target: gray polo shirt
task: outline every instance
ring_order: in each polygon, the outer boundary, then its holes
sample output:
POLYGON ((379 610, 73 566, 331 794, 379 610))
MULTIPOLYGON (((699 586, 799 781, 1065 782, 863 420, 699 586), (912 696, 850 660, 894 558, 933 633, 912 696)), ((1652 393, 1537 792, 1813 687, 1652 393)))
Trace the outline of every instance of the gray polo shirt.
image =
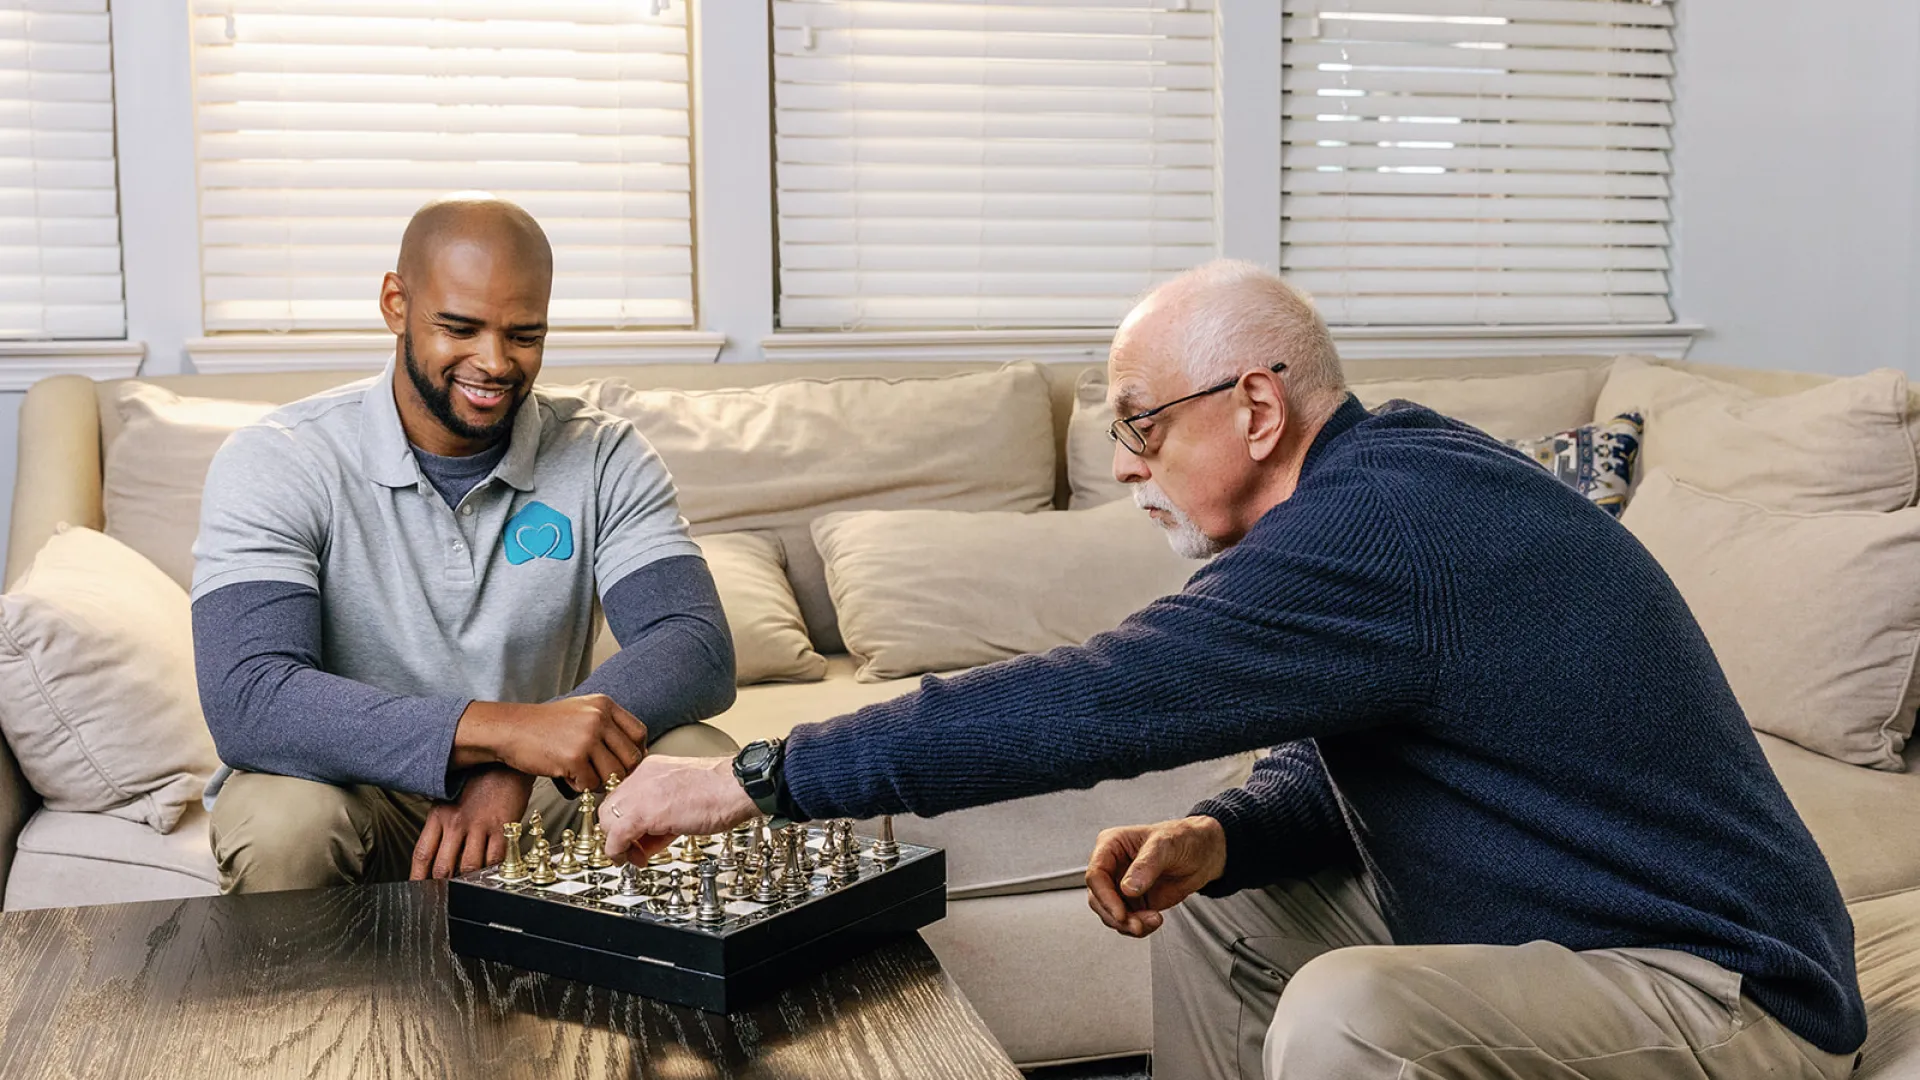
POLYGON ((227 439, 209 470, 195 555, 193 599, 237 582, 286 582, 314 588, 323 602, 325 671, 402 695, 453 700, 543 701, 564 694, 589 671, 595 597, 637 568, 671 556, 701 554, 689 537, 664 463, 631 424, 573 397, 535 388, 516 416, 507 452, 491 474, 451 508, 423 476, 399 421, 391 361, 382 375, 287 405, 227 439))

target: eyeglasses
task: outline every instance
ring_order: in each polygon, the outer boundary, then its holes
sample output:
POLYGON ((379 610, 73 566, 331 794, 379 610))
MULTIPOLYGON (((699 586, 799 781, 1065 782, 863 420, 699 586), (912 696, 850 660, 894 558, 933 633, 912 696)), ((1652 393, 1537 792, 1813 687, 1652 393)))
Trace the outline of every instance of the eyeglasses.
MULTIPOLYGON (((1110 440, 1120 443, 1137 456, 1146 453, 1146 441, 1143 435, 1133 427, 1134 422, 1150 418, 1179 404, 1226 390, 1236 385, 1242 376, 1236 376, 1218 384, 1141 412, 1117 419, 1107 428, 1110 440)), ((1274 364, 1266 369, 1277 374, 1285 370, 1287 365, 1283 362, 1274 364)))

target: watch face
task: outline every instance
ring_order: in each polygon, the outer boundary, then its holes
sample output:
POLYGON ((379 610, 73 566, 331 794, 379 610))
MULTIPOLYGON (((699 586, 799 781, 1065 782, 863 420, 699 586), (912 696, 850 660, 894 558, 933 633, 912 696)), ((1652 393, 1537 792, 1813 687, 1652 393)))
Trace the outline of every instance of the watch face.
POLYGON ((745 748, 740 757, 740 765, 743 771, 759 772, 769 764, 772 754, 772 745, 765 741, 754 741, 745 748))

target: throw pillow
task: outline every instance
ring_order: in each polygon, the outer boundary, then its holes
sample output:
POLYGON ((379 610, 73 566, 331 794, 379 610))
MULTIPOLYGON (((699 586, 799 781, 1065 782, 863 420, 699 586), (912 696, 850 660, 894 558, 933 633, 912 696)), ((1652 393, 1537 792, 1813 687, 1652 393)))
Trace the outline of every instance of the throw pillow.
POLYGON ((211 460, 226 438, 236 430, 262 418, 277 407, 268 403, 181 396, 153 384, 127 381, 116 390, 110 406, 119 412, 122 428, 105 450, 102 495, 106 534, 137 551, 184 588, 191 585, 193 566, 192 545, 197 533, 202 492, 211 460))
POLYGON ((1626 506, 1632 484, 1642 429, 1642 417, 1627 412, 1603 424, 1589 424, 1536 439, 1515 441, 1508 443, 1533 459, 1562 481, 1614 517, 1619 517, 1626 506))
MULTIPOLYGON (((712 574, 734 645, 737 685, 771 682, 812 682, 824 679, 827 663, 808 640, 801 614, 785 572, 780 541, 771 533, 728 533, 695 538, 712 574)), ((592 661, 596 667, 621 648, 601 615, 592 661)))
POLYGON ((1920 473, 1909 428, 1909 396, 1906 376, 1886 369, 1826 382, 1796 393, 1767 396, 1734 384, 1625 356, 1617 361, 1597 407, 1596 418, 1638 410, 1645 418, 1639 471, 1643 477, 1663 467, 1679 480, 1707 491, 1790 511, 1889 511, 1912 505, 1920 491, 1920 473))
POLYGON ((1920 653, 1920 549, 1920 511, 1807 513, 1776 510, 1699 490, 1660 470, 1647 477, 1625 511, 1623 522, 1656 558, 1678 588, 1708 639, 1751 726, 1838 760, 1897 772, 1903 768, 1901 750, 1913 730, 1920 693, 1915 662, 1920 653))
POLYGON ((65 527, 47 542, 12 590, 0 598, 0 724, 26 778, 52 811, 102 812, 169 832, 219 763, 197 699, 188 594, 131 548, 91 529, 65 527))
MULTIPOLYGON (((1456 376, 1355 382, 1349 388, 1369 410, 1395 399, 1411 401, 1477 427, 1500 439, 1524 439, 1541 432, 1575 428, 1593 419, 1593 401, 1599 381, 1605 377, 1605 368, 1577 367, 1516 374, 1456 376)), ((1073 510, 1092 507, 1127 495, 1126 487, 1112 478, 1112 446, 1106 432, 1114 416, 1107 403, 1107 379, 1104 371, 1093 367, 1079 377, 1067 441, 1068 476, 1073 510)))
POLYGON ((827 577, 848 649, 861 663, 856 677, 867 683, 925 672, 961 669, 1086 640, 1160 597, 1180 590, 1200 564, 1174 555, 1159 527, 1129 501, 1083 511, 1046 511, 1028 514, 923 510, 835 513, 815 521, 814 539, 826 562, 827 577))

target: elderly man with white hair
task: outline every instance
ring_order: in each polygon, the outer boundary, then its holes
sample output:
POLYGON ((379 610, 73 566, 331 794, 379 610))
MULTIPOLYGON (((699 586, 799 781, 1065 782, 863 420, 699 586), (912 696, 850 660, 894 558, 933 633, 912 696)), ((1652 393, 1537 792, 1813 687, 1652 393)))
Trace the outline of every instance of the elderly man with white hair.
POLYGON ((1671 582, 1625 529, 1546 472, 1477 430, 1411 405, 1369 414, 1346 390, 1334 345, 1311 305, 1278 278, 1245 263, 1207 264, 1153 292, 1119 327, 1110 357, 1115 473, 1185 554, 1220 554, 1173 594, 1086 643, 922 683, 918 691, 717 760, 650 756, 606 804, 610 849, 647 853, 676 833, 716 833, 761 811, 791 820, 941 813, 1269 747, 1245 786, 1204 801, 1185 819, 1104 832, 1087 869, 1090 905, 1106 924, 1131 937, 1154 934, 1155 1072, 1159 1077, 1416 1078, 1845 1077, 1866 1034, 1848 918, 1829 868, 1769 769, 1706 641, 1671 582))

